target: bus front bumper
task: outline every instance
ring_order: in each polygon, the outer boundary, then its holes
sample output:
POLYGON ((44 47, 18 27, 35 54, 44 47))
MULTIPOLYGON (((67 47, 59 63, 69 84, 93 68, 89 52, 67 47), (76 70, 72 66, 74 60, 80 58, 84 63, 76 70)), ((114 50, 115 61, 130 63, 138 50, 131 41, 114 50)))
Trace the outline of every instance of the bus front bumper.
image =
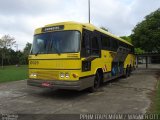
POLYGON ((94 82, 94 76, 91 77, 83 78, 79 80, 75 81, 68 81, 64 80, 66 81, 58 80, 45 80, 29 79, 27 80, 27 84, 31 86, 35 86, 45 88, 61 89, 77 90, 79 91, 87 88, 93 86, 94 82))

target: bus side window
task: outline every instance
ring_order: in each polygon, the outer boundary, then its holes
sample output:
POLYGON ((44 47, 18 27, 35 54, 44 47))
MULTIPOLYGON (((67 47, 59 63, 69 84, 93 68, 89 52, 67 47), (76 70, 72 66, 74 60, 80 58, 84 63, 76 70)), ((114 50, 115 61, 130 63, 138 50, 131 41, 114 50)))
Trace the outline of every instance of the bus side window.
POLYGON ((112 38, 110 38, 111 40, 111 49, 116 52, 117 52, 118 47, 118 43, 116 39, 112 38))
POLYGON ((100 53, 99 49, 99 45, 97 36, 93 36, 95 37, 92 37, 92 55, 99 56, 99 51, 100 53))
POLYGON ((102 45, 102 49, 106 50, 110 50, 110 40, 108 36, 106 36, 102 35, 101 38, 102 45))
POLYGON ((81 56, 84 57, 93 56, 91 55, 95 56, 100 57, 100 42, 99 44, 100 40, 100 36, 98 32, 92 32, 88 30, 85 30, 84 28, 83 33, 82 45, 81 50, 81 56))
POLYGON ((91 45, 90 36, 91 32, 87 30, 83 30, 82 44, 81 49, 81 56, 83 57, 87 57, 91 55, 91 45))
POLYGON ((115 44, 114 45, 114 49, 117 53, 118 45, 119 47, 118 43, 118 40, 114 39, 115 44))

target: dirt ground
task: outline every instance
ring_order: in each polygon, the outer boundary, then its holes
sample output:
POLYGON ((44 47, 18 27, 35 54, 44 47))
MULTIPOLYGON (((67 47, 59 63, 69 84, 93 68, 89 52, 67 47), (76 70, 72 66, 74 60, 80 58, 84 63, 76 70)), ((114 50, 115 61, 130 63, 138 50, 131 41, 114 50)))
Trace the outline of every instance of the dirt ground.
POLYGON ((49 114, 74 114, 79 113, 77 114, 84 113, 145 113, 151 104, 151 100, 149 96, 150 93, 155 90, 156 85, 157 81, 156 77, 156 73, 160 71, 160 65, 149 65, 149 69, 145 69, 145 65, 139 65, 139 68, 133 72, 131 76, 126 79, 124 78, 120 78, 107 83, 102 86, 98 91, 94 93, 90 93, 86 90, 79 92, 75 91, 57 90, 44 89, 35 87, 27 86, 26 80, 0 84, 0 113, 11 113, 16 114, 14 113, 27 114, 40 114, 44 113, 49 114))

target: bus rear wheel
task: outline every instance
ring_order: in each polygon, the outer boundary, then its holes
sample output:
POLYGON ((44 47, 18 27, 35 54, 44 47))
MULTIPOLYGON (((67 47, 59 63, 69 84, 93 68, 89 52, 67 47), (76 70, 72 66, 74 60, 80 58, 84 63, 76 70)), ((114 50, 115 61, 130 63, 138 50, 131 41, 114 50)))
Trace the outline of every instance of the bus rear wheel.
POLYGON ((126 78, 130 76, 132 71, 132 66, 131 65, 127 65, 125 73, 124 77, 125 75, 125 79, 126 78))
POLYGON ((101 76, 100 78, 100 73, 98 72, 97 71, 94 79, 94 85, 93 86, 89 88, 89 90, 92 94, 92 92, 96 92, 100 85, 101 78, 100 80, 101 76))
POLYGON ((125 78, 129 77, 129 69, 128 65, 127 65, 124 75, 125 78))

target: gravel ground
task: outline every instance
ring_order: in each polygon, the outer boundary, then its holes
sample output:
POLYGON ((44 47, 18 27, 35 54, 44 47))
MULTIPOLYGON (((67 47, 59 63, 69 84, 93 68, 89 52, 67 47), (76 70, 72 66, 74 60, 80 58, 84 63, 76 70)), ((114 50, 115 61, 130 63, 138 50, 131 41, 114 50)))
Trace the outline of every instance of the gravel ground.
POLYGON ((149 69, 145 69, 145 65, 139 65, 138 69, 134 71, 130 77, 126 78, 120 78, 104 84, 98 91, 94 93, 90 93, 86 90, 79 92, 75 91, 61 90, 57 90, 43 89, 35 87, 31 87, 26 85, 26 80, 16 81, 17 82, 4 83, 0 84, 0 113, 10 113, 17 114, 15 113, 24 114, 63 114, 67 114, 100 113, 146 113, 146 111, 149 107, 151 102, 149 95, 154 90, 157 83, 156 73, 160 71, 160 65, 149 65, 149 69))

